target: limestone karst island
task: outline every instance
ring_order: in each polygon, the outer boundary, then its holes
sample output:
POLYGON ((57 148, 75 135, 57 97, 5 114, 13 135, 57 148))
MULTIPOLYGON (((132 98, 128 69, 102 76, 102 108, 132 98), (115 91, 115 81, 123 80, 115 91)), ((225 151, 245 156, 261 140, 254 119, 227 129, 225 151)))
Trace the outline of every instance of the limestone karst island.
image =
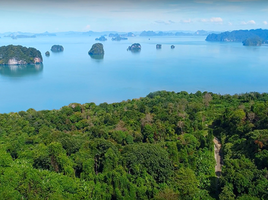
POLYGON ((139 43, 135 43, 133 44, 130 46, 129 46, 127 50, 134 52, 139 52, 141 49, 141 45, 139 43))
POLYGON ((0 64, 3 65, 16 65, 35 64, 41 64, 43 61, 42 56, 40 51, 36 49, 31 47, 29 48, 18 45, 19 46, 9 45, 8 46, 4 46, 0 47, 0 64))
POLYGON ((95 43, 95 45, 94 43, 88 53, 92 58, 101 59, 104 57, 104 53, 103 44, 101 43, 95 43))
POLYGON ((64 50, 63 46, 59 45, 54 45, 51 47, 51 51, 54 52, 60 52, 64 51, 64 50))

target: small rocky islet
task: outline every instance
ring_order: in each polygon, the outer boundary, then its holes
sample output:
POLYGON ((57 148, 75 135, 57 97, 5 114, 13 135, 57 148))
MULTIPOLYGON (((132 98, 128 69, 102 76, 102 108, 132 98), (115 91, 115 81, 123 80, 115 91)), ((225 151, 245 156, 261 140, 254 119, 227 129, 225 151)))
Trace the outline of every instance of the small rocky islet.
POLYGON ((139 43, 135 43, 133 44, 130 46, 129 46, 127 50, 130 51, 137 52, 141 50, 141 45, 139 43))
POLYGON ((51 47, 51 51, 54 52, 63 52, 64 50, 63 46, 61 45, 54 45, 51 47))
POLYGON ((48 58, 50 56, 50 52, 48 51, 46 51, 45 54, 48 58))
POLYGON ((104 53, 103 44, 101 43, 95 43, 95 45, 94 43, 88 53, 92 58, 98 59, 102 59, 104 57, 104 53))
MULTIPOLYGON (((30 47, 31 48, 24 47, 20 45, 14 46, 16 45, 7 45, 9 46, 4 46, 0 47, 0 65, 9 65, 16 64, 14 65, 37 64, 41 64, 43 61, 42 55, 41 55, 40 51, 34 48, 30 47)), ((102 59, 104 57, 104 53, 103 44, 101 43, 94 43, 88 53, 92 58, 102 59)), ((141 51, 141 47, 140 43, 134 43, 126 49, 129 51, 136 52, 137 52, 141 51)), ((60 52, 64 51, 64 49, 62 45, 54 45, 50 48, 52 52, 60 52)), ((156 47, 157 49, 161 49, 162 45, 157 43, 156 47)), ((50 52, 46 51, 44 56, 49 57, 50 56, 50 52)), ((176 47, 173 45, 171 45, 171 49, 173 49, 176 47)), ((98 39, 103 40, 104 36, 98 39)))

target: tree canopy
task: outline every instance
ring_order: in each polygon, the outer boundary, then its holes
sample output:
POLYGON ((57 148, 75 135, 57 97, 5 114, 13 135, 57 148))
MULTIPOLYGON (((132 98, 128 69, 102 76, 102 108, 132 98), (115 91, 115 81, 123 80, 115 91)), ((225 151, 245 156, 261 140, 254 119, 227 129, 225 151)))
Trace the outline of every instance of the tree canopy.
POLYGON ((268 94, 255 92, 236 95, 222 95, 199 91, 195 93, 158 91, 149 94, 145 97, 111 104, 103 103, 99 105, 92 103, 81 104, 73 103, 58 110, 46 110, 38 111, 30 109, 16 113, 0 114, 0 193, 1 199, 128 199, 220 199, 267 199, 268 182, 267 178, 268 142, 268 94), (219 180, 215 174, 214 137, 218 138, 222 145, 221 152, 223 159, 222 173, 219 180))

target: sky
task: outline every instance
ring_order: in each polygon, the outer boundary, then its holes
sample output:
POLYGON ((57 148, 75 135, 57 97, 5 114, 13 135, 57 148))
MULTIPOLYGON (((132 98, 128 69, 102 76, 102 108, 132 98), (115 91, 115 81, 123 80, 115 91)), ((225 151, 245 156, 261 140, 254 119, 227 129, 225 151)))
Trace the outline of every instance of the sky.
POLYGON ((41 33, 46 31, 51 32, 80 31, 78 32, 93 31, 99 32, 104 31, 108 31, 131 32, 148 30, 157 31, 194 31, 198 30, 217 31, 226 31, 242 29, 255 29, 259 28, 268 29, 268 0, 0 0, 0 33, 9 32, 15 32, 19 31, 24 32, 41 33))

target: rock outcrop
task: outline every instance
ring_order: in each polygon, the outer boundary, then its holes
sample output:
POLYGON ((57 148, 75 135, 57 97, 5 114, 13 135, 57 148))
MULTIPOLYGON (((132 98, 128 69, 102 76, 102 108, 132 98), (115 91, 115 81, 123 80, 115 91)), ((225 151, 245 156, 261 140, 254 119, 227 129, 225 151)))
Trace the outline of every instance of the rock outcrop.
POLYGON ((50 56, 50 52, 48 51, 46 51, 45 54, 47 57, 50 56))
POLYGON ((64 51, 64 50, 63 46, 59 45, 54 45, 51 47, 51 51, 54 52, 60 52, 64 51))
POLYGON ((171 49, 174 49, 176 47, 173 45, 171 45, 171 49))

